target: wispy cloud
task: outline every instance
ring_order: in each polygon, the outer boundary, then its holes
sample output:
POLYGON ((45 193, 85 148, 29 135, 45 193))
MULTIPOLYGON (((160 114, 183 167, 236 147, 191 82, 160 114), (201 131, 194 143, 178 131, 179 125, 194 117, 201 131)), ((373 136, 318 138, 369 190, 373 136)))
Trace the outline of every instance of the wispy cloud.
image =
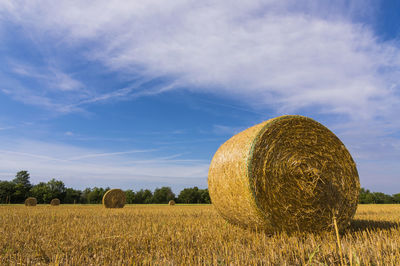
MULTIPOLYGON (((295 4, 291 1, 270 1, 263 3, 256 1, 236 2, 229 5, 223 3, 187 1, 165 2, 158 1, 109 3, 103 0, 95 3, 60 1, 55 5, 48 1, 40 1, 40 4, 27 1, 15 1, 3 7, 11 20, 39 33, 44 31, 72 46, 91 41, 91 45, 96 44, 89 55, 92 60, 99 60, 109 67, 127 73, 149 77, 164 76, 174 77, 181 87, 188 87, 192 90, 210 92, 238 97, 250 104, 274 106, 278 113, 293 112, 312 106, 322 112, 347 115, 367 119, 373 118, 376 113, 391 115, 399 104, 399 97, 393 92, 399 88, 397 78, 400 66, 399 48, 394 43, 380 43, 368 27, 354 22, 354 10, 358 10, 358 14, 372 12, 356 1, 350 5, 340 0, 338 6, 305 1, 295 4)), ((83 102, 93 102, 127 94, 130 89, 114 90, 83 102)), ((162 89, 151 92, 142 91, 138 94, 161 93, 162 89)))
MULTIPOLYGON (((64 112, 82 111, 86 105, 157 94, 174 89, 188 90, 238 99, 256 113, 263 113, 266 106, 277 114, 298 113, 318 117, 338 134, 352 151, 359 162, 373 158, 385 158, 387 153, 399 159, 398 142, 400 103, 400 48, 398 43, 380 40, 367 22, 372 22, 377 3, 373 1, 349 1, 341 0, 330 3, 323 1, 302 0, 240 1, 227 2, 185 0, 171 1, 150 0, 146 1, 95 1, 20 1, 2 1, 0 5, 1 27, 8 23, 16 24, 44 40, 48 39, 72 51, 77 51, 90 62, 99 63, 108 70, 137 77, 144 81, 165 76, 167 81, 149 89, 142 85, 103 89, 87 88, 90 93, 78 99, 65 97, 75 95, 80 85, 85 83, 60 70, 57 80, 66 84, 59 88, 62 100, 32 93, 34 89, 17 86, 1 87, 2 91, 21 101, 64 112), (373 152, 379 143, 379 156, 373 152), (82 54, 81 47, 91 47, 82 54)), ((16 67, 15 74, 29 76, 30 71, 16 67)), ((217 125, 215 133, 231 130, 217 125)), ((37 77, 30 77, 41 81, 42 73, 36 73, 37 77)))
POLYGON ((182 187, 178 184, 188 186, 201 184, 205 187, 208 168, 208 162, 197 160, 179 159, 181 154, 160 157, 155 150, 133 150, 118 152, 103 152, 62 144, 19 139, 9 141, 6 149, 0 150, 0 179, 11 178, 8 173, 15 173, 22 169, 28 169, 31 173, 33 183, 54 178, 60 178, 70 186, 81 188, 85 185, 93 186, 97 185, 114 186, 137 186, 149 182, 154 186, 169 185, 175 188, 182 187), (34 149, 35 153, 26 152, 34 149))
POLYGON ((93 104, 105 103, 119 101, 125 101, 140 97, 156 95, 176 88, 179 85, 175 82, 170 84, 157 84, 147 85, 154 80, 150 78, 143 78, 130 82, 130 85, 122 88, 114 87, 98 88, 85 85, 82 81, 75 79, 72 75, 62 71, 54 66, 33 66, 27 63, 23 63, 11 60, 9 60, 8 65, 2 67, 11 67, 11 75, 2 74, 0 70, 0 79, 2 82, 2 87, 0 91, 4 94, 26 104, 40 107, 57 113, 66 114, 74 112, 86 113, 86 106, 93 104))
POLYGON ((155 149, 150 149, 146 150, 133 150, 118 152, 99 153, 97 153, 81 155, 66 159, 69 161, 85 159, 89 158, 104 157, 108 157, 118 155, 123 155, 137 153, 152 152, 157 150, 155 149))
POLYGON ((35 90, 36 86, 32 90, 32 88, 23 87, 21 84, 17 84, 10 89, 6 89, 0 90, 5 94, 10 95, 13 99, 29 105, 36 106, 49 110, 54 112, 51 114, 59 113, 84 112, 84 110, 74 105, 68 104, 65 100, 59 101, 53 98, 48 96, 42 95, 35 90))
POLYGON ((11 126, 2 127, 0 125, 0 131, 7 130, 15 128, 11 126))
POLYGON ((90 93, 82 82, 72 77, 72 75, 66 73, 54 66, 48 65, 43 66, 39 65, 34 66, 26 62, 22 63, 15 60, 9 59, 4 63, 0 69, 1 92, 16 100, 26 104, 36 106, 56 112, 64 113, 77 112, 82 112, 83 109, 70 104, 84 98, 91 97, 90 93))
MULTIPOLYGON (((0 154, 1 153, 5 156, 21 156, 26 158, 28 157, 37 159, 44 160, 48 162, 54 161, 65 162, 68 160, 59 159, 54 157, 43 155, 31 153, 23 152, 19 151, 5 150, 0 150, 0 154)), ((4 166, 5 165, 1 166, 4 167, 4 166)))
POLYGON ((27 64, 19 63, 21 62, 11 61, 10 64, 12 68, 12 72, 18 75, 25 77, 33 78, 37 80, 42 80, 45 84, 44 88, 52 90, 71 91, 78 91, 83 94, 88 92, 85 89, 83 84, 78 80, 56 68, 52 66, 48 66, 44 68, 41 68, 37 66, 34 67, 27 64))

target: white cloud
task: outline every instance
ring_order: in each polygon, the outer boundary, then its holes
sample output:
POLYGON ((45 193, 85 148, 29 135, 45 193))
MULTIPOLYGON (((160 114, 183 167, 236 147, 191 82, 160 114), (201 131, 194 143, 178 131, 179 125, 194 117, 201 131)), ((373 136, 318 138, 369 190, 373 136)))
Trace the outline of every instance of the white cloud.
POLYGON ((128 154, 139 153, 155 151, 154 149, 150 150, 132 150, 120 152, 116 152, 98 153, 93 153, 80 155, 70 158, 69 158, 66 160, 72 161, 85 159, 89 158, 104 157, 109 157, 117 155, 123 155, 128 154))
MULTIPOLYGON (((37 2, 23 1, 7 2, 6 9, 15 22, 38 34, 49 34, 71 45, 95 44, 87 55, 118 71, 151 77, 166 76, 175 77, 174 87, 188 87, 193 90, 210 92, 242 98, 250 103, 274 105, 278 112, 293 112, 309 106, 318 107, 322 112, 343 114, 370 119, 377 113, 390 113, 400 103, 393 91, 398 89, 397 75, 400 67, 399 48, 389 43, 379 43, 369 28, 353 22, 351 18, 355 9, 360 13, 369 11, 356 1, 349 5, 344 1, 340 1, 338 6, 317 4, 312 1, 302 1, 298 4, 288 1, 248 1, 244 2, 236 1, 230 3, 210 1, 161 1, 153 0, 144 2, 106 1, 91 2, 87 1, 41 1, 37 2)), ((78 86, 65 79, 65 90, 78 86)))
MULTIPOLYGON (((81 110, 81 105, 114 99, 125 99, 132 95, 150 95, 173 89, 189 89, 194 91, 211 93, 239 99, 256 109, 260 106, 273 107, 277 114, 310 112, 316 115, 325 115, 336 119, 323 121, 339 135, 360 161, 376 157, 373 151, 377 143, 383 144, 378 157, 382 159, 389 154, 396 159, 400 157, 399 150, 398 137, 389 137, 399 133, 398 114, 400 110, 399 80, 400 72, 400 48, 396 42, 382 42, 364 21, 373 19, 376 2, 368 1, 337 1, 331 4, 308 0, 292 1, 287 0, 251 1, 197 1, 191 0, 163 1, 159 0, 137 1, 20 1, 3 1, 0 5, 0 16, 5 20, 20 25, 26 31, 72 50, 85 47, 85 57, 95 62, 100 62, 111 70, 128 75, 140 76, 144 80, 166 76, 170 82, 158 88, 137 91, 137 86, 120 89, 112 88, 104 93, 93 92, 90 97, 72 101, 57 108, 68 112, 81 110)), ((19 98, 24 101, 39 102, 37 95, 19 98)), ((68 88, 80 87, 67 79, 64 93, 68 93, 68 88)), ((53 100, 45 99, 44 105, 54 109, 53 100)))
POLYGON ((193 160, 180 160, 178 155, 163 157, 159 157, 154 150, 135 150, 112 152, 105 152, 62 144, 20 139, 16 140, 4 139, 2 143, 6 143, 0 151, 0 179, 11 178, 10 173, 15 173, 20 170, 27 169, 31 174, 33 184, 53 178, 61 179, 69 186, 80 188, 85 184, 89 186, 116 186, 138 184, 150 182, 155 186, 159 186, 167 184, 174 187, 178 184, 192 186, 200 183, 205 185, 208 168, 208 162, 193 160))
POLYGON ((58 69, 53 66, 49 66, 43 69, 37 66, 34 67, 29 65, 16 62, 11 62, 12 70, 15 74, 22 76, 36 79, 45 83, 47 89, 53 90, 68 91, 79 91, 83 94, 85 92, 83 84, 79 81, 73 78, 72 76, 65 73, 58 69))
POLYGON ((72 77, 72 75, 65 73, 57 67, 50 65, 43 66, 39 65, 34 66, 28 63, 9 59, 4 64, 0 70, 1 92, 23 103, 36 106, 57 112, 63 113, 78 112, 85 111, 74 104, 78 101, 90 97, 92 97, 91 94, 80 81, 72 77))
POLYGON ((0 126, 0 131, 12 129, 16 128, 12 126, 2 126, 4 127, 0 126))

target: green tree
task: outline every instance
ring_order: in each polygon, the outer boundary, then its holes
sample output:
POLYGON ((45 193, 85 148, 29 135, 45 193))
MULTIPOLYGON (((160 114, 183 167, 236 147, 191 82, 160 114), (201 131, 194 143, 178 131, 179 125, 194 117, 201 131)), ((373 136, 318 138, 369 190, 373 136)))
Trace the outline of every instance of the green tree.
POLYGON ((63 202, 67 204, 77 203, 81 203, 81 196, 82 192, 80 190, 76 190, 72 188, 66 188, 65 193, 64 199, 59 199, 63 202))
POLYGON ((6 181, 0 181, 0 203, 4 203, 5 204, 9 203, 13 203, 13 196, 15 192, 15 184, 14 182, 6 181))
POLYGON ((393 196, 385 194, 384 199, 384 203, 387 204, 391 204, 395 203, 393 196))
POLYGON ((156 188, 153 194, 153 203, 165 204, 169 202, 170 200, 174 200, 175 199, 175 195, 172 191, 170 187, 164 187, 160 188, 156 188))
POLYGON ((41 204, 45 203, 47 198, 48 198, 49 190, 47 184, 43 182, 40 182, 32 187, 30 190, 31 197, 32 196, 36 198, 38 203, 41 204))
POLYGON ((15 184, 15 191, 12 197, 13 197, 13 201, 16 203, 20 203, 24 202, 27 197, 29 196, 29 192, 32 186, 30 182, 30 176, 28 172, 24 170, 18 172, 12 182, 15 184))
POLYGON ((20 184, 24 187, 31 187, 30 178, 30 173, 29 175, 28 171, 23 170, 18 172, 13 180, 14 183, 16 184, 20 184))
POLYGON ((104 195, 110 188, 105 188, 107 189, 95 187, 87 194, 87 202, 91 204, 95 204, 102 203, 102 199, 104 195))
POLYGON ((372 204, 376 203, 376 199, 374 194, 372 193, 367 193, 365 197, 365 203, 368 204, 372 204))
POLYGON ((383 204, 400 203, 400 194, 398 194, 390 195, 379 192, 371 192, 367 189, 361 188, 360 190, 359 199, 359 203, 364 204, 383 204))
POLYGON ((368 202, 367 201, 367 195, 371 193, 370 192, 369 190, 366 190, 363 188, 360 189, 359 198, 359 203, 364 204, 370 203, 368 202))
POLYGON ((46 183, 42 182, 38 184, 33 186, 30 190, 30 194, 37 199, 38 203, 49 203, 52 199, 56 198, 60 199, 61 202, 64 203, 65 193, 66 195, 66 190, 65 186, 63 182, 53 179, 46 183))
POLYGON ((55 198, 57 198, 61 200, 64 199, 66 190, 65 186, 63 182, 55 179, 53 177, 47 184, 48 190, 48 194, 45 196, 47 196, 45 200, 46 203, 50 203, 51 200, 55 198))
POLYGON ((129 204, 133 204, 135 201, 135 192, 134 192, 131 190, 126 190, 125 193, 126 199, 126 203, 129 204))
POLYGON ((143 204, 143 203, 147 204, 152 203, 152 199, 153 195, 151 191, 147 189, 145 190, 141 189, 141 190, 136 192, 135 199, 134 203, 137 204, 143 204))
POLYGON ((195 187, 191 188, 186 188, 182 190, 178 196, 178 202, 183 203, 189 204, 190 203, 199 203, 200 201, 200 193, 198 187, 195 187))
POLYGON ((373 198, 374 202, 373 203, 381 204, 392 203, 393 201, 392 197, 383 193, 379 192, 375 192, 371 194, 373 194, 373 198))
POLYGON ((393 201, 396 203, 400 203, 400 193, 396 193, 398 194, 395 194, 391 197, 393 197, 393 201))
POLYGON ((193 204, 194 203, 211 203, 211 199, 210 198, 208 189, 199 189, 198 187, 194 187, 192 188, 186 188, 182 190, 178 196, 178 197, 177 201, 181 203, 193 204))
POLYGON ((204 189, 200 190, 200 203, 205 203, 210 204, 211 202, 211 201, 208 189, 204 189))
POLYGON ((89 193, 91 192, 91 188, 87 188, 85 189, 84 189, 81 195, 80 202, 85 204, 88 203, 89 203, 88 198, 89 193))
POLYGON ((144 192, 144 202, 145 204, 149 204, 152 203, 153 198, 153 194, 149 189, 145 189, 144 192))

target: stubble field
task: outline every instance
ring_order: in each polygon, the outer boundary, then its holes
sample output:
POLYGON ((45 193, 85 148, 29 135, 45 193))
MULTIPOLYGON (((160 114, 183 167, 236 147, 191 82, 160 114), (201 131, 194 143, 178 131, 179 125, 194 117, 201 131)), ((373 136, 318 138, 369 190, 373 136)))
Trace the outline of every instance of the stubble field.
POLYGON ((340 246, 334 231, 317 234, 298 234, 290 235, 284 234, 268 235, 262 232, 246 230, 227 223, 219 216, 211 205, 128 205, 121 209, 106 209, 99 205, 71 205, 26 207, 22 205, 0 205, 0 265, 33 264, 72 265, 138 265, 286 265, 329 265, 336 264, 359 265, 400 265, 400 205, 360 205, 355 218, 350 227, 339 237, 340 246))

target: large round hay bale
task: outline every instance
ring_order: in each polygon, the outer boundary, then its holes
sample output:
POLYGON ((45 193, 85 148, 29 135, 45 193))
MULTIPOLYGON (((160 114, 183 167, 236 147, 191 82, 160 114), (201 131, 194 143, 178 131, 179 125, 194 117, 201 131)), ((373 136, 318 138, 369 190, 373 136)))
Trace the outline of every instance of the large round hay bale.
POLYGON ((25 201, 25 206, 36 206, 37 204, 37 199, 33 197, 28 197, 25 201))
POLYGON ((257 228, 270 232, 316 231, 331 230, 334 215, 340 230, 344 229, 349 223, 356 211, 360 186, 356 165, 347 149, 335 134, 319 123, 309 118, 295 115, 289 115, 274 118, 252 127, 234 136, 223 144, 217 151, 212 160, 209 171, 208 180, 209 191, 212 203, 221 216, 230 222, 244 227, 257 228))
POLYGON ((176 204, 174 200, 170 200, 168 204, 171 206, 175 205, 176 204))
POLYGON ((55 198, 51 200, 50 205, 52 206, 56 206, 60 205, 60 200, 57 198, 55 198))
POLYGON ((123 208, 126 202, 126 197, 124 192, 120 189, 110 189, 112 190, 108 190, 104 195, 102 201, 103 205, 107 208, 123 208))

